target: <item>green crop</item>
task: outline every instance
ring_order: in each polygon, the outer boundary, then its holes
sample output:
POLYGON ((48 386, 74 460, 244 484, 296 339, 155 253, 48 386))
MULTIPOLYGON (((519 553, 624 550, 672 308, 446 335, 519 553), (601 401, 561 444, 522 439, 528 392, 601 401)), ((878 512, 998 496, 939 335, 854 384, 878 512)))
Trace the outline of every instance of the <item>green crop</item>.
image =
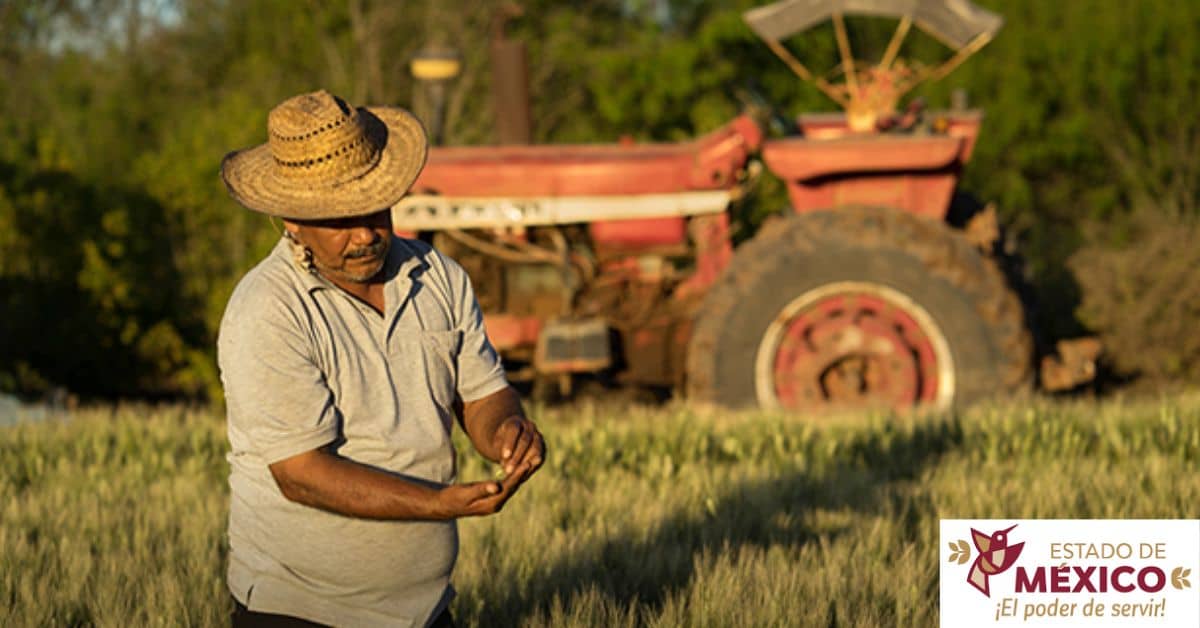
MULTIPOLYGON (((730 412, 681 404, 652 408, 589 404, 533 411, 549 447, 546 466, 498 516, 461 521, 462 549, 453 581, 460 594, 453 607, 459 625, 825 626, 937 625, 938 518, 1194 518, 1200 516, 1200 480, 1194 472, 1200 447, 1200 394, 1155 399, 1057 402, 1037 399, 980 407, 960 415, 848 414, 818 417, 756 412, 730 412)), ((227 625, 228 597, 224 587, 227 448, 221 416, 204 409, 124 406, 83 411, 61 419, 0 429, 0 625, 227 625)), ((495 467, 476 456, 458 434, 461 475, 467 480, 491 477, 495 467)))

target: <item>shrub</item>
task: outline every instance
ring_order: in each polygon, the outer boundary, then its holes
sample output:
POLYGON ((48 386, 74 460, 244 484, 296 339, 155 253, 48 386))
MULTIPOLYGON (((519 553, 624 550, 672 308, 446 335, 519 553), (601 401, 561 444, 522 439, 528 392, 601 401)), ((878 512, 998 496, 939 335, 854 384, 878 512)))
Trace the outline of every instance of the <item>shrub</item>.
POLYGON ((1200 381, 1200 270, 1200 221, 1193 217, 1173 215, 1155 208, 1143 208, 1133 214, 1126 228, 1110 226, 1109 230, 1123 235, 1122 241, 1114 243, 1111 238, 1095 237, 1071 258, 1070 264, 1082 289, 1082 302, 1077 314, 1085 324, 1100 334, 1104 343, 1108 363, 1120 374, 1142 376, 1155 383, 1176 378, 1194 382, 1200 381))

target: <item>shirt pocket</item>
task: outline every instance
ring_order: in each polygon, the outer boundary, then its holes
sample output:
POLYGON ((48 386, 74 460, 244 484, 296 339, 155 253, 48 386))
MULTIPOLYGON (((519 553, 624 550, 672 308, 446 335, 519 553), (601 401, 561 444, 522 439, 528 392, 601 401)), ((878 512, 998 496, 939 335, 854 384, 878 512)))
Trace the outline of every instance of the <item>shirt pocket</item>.
POLYGON ((425 375, 430 393, 438 405, 448 408, 452 406, 457 394, 458 372, 458 355, 461 349, 463 333, 457 330, 439 330, 437 331, 420 331, 419 336, 419 343, 425 375))
POLYGON ((454 404, 457 394, 457 356, 462 344, 462 332, 450 330, 429 331, 411 330, 395 337, 390 348, 390 371, 396 406, 395 415, 379 424, 381 441, 403 452, 403 461, 386 467, 440 482, 451 481, 454 471, 454 457, 450 437, 455 420, 454 404))

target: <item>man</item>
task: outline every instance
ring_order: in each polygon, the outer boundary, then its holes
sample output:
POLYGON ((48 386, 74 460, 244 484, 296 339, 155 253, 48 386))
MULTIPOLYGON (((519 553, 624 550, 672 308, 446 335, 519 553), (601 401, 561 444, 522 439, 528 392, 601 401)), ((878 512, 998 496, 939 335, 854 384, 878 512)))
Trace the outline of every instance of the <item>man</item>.
POLYGON ((218 357, 227 400, 231 497, 229 586, 235 600, 234 625, 426 626, 449 625, 450 573, 457 555, 456 517, 495 514, 545 459, 544 443, 535 425, 526 418, 486 335, 470 283, 462 268, 424 243, 393 237, 389 208, 406 193, 424 164, 428 144, 420 124, 401 108, 352 108, 340 99, 322 91, 290 98, 269 113, 267 144, 228 154, 221 174, 232 196, 245 207, 283 219, 285 234, 272 253, 238 283, 220 326, 218 357), (503 465, 503 481, 456 484, 451 429, 457 417, 478 453, 503 465))

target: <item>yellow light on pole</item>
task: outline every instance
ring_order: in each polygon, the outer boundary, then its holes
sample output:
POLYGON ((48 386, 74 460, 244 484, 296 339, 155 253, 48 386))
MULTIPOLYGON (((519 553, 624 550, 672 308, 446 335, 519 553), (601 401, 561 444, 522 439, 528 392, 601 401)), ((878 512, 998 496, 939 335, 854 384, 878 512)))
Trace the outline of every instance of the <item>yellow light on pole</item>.
POLYGON ((415 54, 410 62, 410 73, 423 85, 431 109, 428 124, 431 141, 436 144, 441 143, 444 110, 447 84, 459 75, 462 67, 461 56, 457 50, 452 48, 431 46, 422 49, 415 54))
POLYGON ((410 64, 410 69, 414 77, 422 81, 447 80, 455 78, 461 73, 461 61, 457 58, 414 57, 410 64))

